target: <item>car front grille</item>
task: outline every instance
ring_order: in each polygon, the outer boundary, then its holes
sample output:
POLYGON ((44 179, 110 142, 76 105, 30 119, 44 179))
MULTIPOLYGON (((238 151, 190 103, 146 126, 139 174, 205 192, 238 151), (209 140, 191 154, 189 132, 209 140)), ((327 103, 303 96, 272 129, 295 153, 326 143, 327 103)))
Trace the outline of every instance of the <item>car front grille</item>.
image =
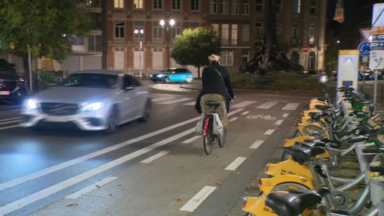
POLYGON ((41 103, 41 111, 46 114, 53 115, 58 115, 62 116, 67 115, 74 115, 78 112, 79 108, 80 107, 76 104, 57 103, 41 103))
POLYGON ((17 86, 17 82, 15 81, 1 81, 0 79, 0 91, 13 91, 17 86))

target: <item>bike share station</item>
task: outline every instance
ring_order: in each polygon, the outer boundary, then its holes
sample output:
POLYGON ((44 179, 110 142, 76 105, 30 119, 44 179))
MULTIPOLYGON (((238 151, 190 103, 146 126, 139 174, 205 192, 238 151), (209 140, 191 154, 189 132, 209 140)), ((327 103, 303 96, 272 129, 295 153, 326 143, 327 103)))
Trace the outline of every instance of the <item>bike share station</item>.
MULTIPOLYGON (((365 57, 370 56, 369 64, 369 68, 375 71, 373 103, 376 108, 377 96, 377 92, 378 74, 384 67, 384 4, 374 4, 373 9, 371 37, 372 41, 363 42, 359 45, 358 50, 340 50, 338 61, 338 71, 342 72, 338 74, 338 79, 337 88, 347 85, 352 87, 357 90, 358 77, 359 55, 365 57)), ((369 148, 372 144, 365 141, 355 143, 355 149, 361 172, 365 174, 365 183, 370 185, 370 194, 372 206, 379 206, 379 216, 384 216, 384 176, 375 176, 375 173, 370 171, 368 167, 384 166, 377 159, 384 156, 376 154, 363 153, 363 149, 369 148)), ((343 103, 343 111, 347 117, 353 111, 350 102, 344 102, 343 98, 341 98, 341 92, 337 92, 337 104, 343 103)), ((370 119, 368 122, 370 127, 373 128, 378 127, 383 128, 370 119)), ((351 118, 351 122, 348 126, 351 131, 358 123, 351 118)), ((376 137, 383 145, 384 143, 384 134, 376 137)), ((363 193, 369 193, 365 189, 363 193)))

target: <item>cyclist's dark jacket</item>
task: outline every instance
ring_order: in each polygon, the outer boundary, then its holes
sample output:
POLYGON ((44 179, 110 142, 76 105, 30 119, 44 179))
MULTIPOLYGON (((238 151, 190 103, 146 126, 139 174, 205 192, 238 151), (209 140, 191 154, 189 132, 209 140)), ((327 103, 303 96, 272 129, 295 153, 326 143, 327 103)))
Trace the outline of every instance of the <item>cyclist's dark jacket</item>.
POLYGON ((202 89, 200 93, 197 98, 195 106, 196 110, 200 115, 201 113, 200 100, 203 95, 208 94, 218 94, 222 95, 227 98, 227 112, 229 109, 229 103, 234 96, 233 90, 231 84, 229 74, 226 68, 222 66, 221 66, 216 62, 212 62, 211 66, 205 67, 202 73, 202 89), (216 68, 220 73, 220 74, 215 70, 216 68))

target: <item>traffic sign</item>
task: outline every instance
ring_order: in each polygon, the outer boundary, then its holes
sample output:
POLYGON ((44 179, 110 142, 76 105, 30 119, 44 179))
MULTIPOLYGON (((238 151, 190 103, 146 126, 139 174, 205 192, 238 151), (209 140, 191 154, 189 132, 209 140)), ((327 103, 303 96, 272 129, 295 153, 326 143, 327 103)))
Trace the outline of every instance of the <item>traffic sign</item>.
POLYGON ((367 41, 369 40, 369 36, 371 35, 371 29, 360 29, 360 32, 363 38, 367 41))
POLYGON ((358 49, 361 56, 368 56, 370 55, 371 47, 371 43, 369 42, 363 42, 359 44, 358 49))
POLYGON ((302 51, 306 53, 307 52, 309 51, 309 47, 308 46, 304 46, 302 49, 302 51))
POLYGON ((384 50, 384 42, 378 42, 374 41, 372 42, 371 43, 371 49, 374 50, 384 50))
POLYGON ((381 41, 379 42, 384 42, 384 34, 376 34, 372 35, 372 41, 378 42, 381 41))
POLYGON ((371 22, 372 27, 383 26, 384 26, 384 4, 382 3, 380 4, 374 4, 373 11, 372 20, 372 24, 371 22))
POLYGON ((370 58, 369 67, 371 70, 384 69, 384 51, 378 51, 374 50, 376 51, 371 51, 370 58))

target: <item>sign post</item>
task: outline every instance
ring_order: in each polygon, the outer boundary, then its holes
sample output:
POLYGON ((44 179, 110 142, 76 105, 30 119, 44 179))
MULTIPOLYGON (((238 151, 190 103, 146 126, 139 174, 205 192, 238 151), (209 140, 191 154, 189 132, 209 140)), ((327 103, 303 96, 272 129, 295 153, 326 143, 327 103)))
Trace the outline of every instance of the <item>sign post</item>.
MULTIPOLYGON (((338 61, 337 78, 338 82, 337 83, 337 88, 348 85, 348 86, 353 87, 356 91, 357 87, 358 74, 359 58, 359 54, 360 54, 359 50, 340 50, 339 53, 338 61)), ((339 103, 341 99, 341 95, 339 91, 337 97, 337 103, 339 103)))
POLYGON ((372 32, 371 30, 372 36, 371 49, 372 49, 370 57, 370 61, 369 63, 370 69, 375 71, 374 92, 374 96, 373 94, 375 107, 376 109, 377 90, 378 74, 384 67, 384 26, 384 4, 374 4, 373 8, 372 23, 372 32))

